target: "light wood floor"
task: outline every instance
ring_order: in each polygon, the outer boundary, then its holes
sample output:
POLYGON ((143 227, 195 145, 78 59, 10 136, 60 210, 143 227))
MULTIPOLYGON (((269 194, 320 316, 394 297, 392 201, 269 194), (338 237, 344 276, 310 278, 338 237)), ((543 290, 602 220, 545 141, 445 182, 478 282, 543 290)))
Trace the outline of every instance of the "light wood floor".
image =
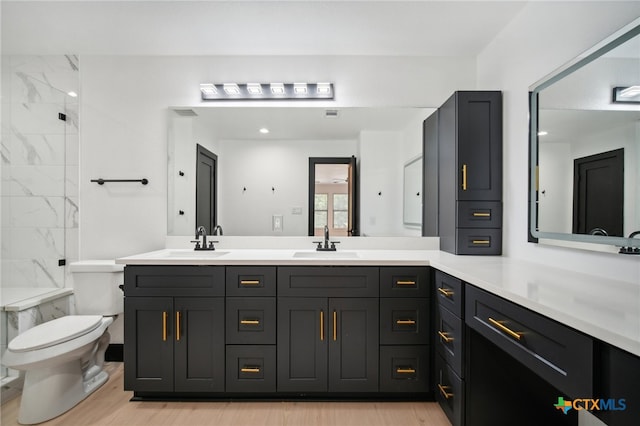
MULTIPOLYGON (((437 403, 425 402, 221 402, 129 402, 133 392, 123 392, 123 369, 121 363, 110 363, 107 367, 111 375, 109 381, 88 398, 66 413, 40 425, 81 426, 99 425, 120 426, 132 426, 136 425, 155 426, 175 425, 184 426, 214 425, 219 426, 257 426, 261 425, 290 426, 450 426, 449 422, 437 403)), ((1 426, 18 426, 17 420, 19 405, 19 397, 1 405, 1 426)))

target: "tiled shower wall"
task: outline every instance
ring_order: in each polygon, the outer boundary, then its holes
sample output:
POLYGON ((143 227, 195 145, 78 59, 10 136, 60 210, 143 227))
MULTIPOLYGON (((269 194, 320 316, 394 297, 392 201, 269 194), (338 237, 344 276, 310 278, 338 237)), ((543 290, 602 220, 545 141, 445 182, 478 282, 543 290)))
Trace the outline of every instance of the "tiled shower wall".
POLYGON ((69 275, 67 267, 59 266, 59 260, 66 259, 66 265, 78 258, 78 164, 79 157, 78 118, 78 98, 69 96, 68 91, 79 92, 79 61, 75 55, 59 56, 2 56, 2 133, 1 137, 2 169, 2 208, 1 287, 64 287, 69 275), (66 121, 61 120, 59 114, 66 115, 66 121))

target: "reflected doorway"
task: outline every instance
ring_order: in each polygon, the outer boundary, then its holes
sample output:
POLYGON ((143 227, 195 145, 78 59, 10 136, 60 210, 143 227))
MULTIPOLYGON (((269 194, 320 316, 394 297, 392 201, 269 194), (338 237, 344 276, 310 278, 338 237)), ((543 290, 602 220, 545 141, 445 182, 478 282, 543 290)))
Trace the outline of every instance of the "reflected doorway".
POLYGON ((356 158, 352 157, 309 157, 309 223, 308 236, 323 236, 325 224, 329 229, 330 236, 359 236, 358 225, 358 210, 357 187, 356 158))
POLYGON ((205 226, 208 235, 212 233, 217 223, 217 155, 198 144, 197 149, 196 180, 196 227, 201 226, 205 226))

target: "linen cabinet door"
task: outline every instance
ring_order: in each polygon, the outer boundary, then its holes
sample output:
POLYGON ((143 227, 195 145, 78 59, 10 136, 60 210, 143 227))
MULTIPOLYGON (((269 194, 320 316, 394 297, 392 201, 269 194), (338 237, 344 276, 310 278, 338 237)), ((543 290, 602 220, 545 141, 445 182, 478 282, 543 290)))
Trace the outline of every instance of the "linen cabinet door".
POLYGON ((175 348, 175 392, 224 392, 225 355, 224 334, 224 298, 175 298, 173 320, 175 324, 174 342, 175 348))
POLYGON ((378 372, 379 316, 378 299, 370 298, 331 298, 329 302, 329 308, 331 329, 329 335, 329 392, 378 392, 378 372))
POLYGON ((174 383, 174 359, 173 342, 174 328, 171 320, 173 311, 173 299, 169 297, 126 297, 125 302, 125 315, 126 319, 124 330, 124 360, 125 368, 124 389, 139 392, 151 391, 166 392, 173 391, 174 383))
POLYGON ((279 298, 277 304, 277 392, 327 392, 327 342, 331 336, 327 329, 328 305, 326 298, 279 298))

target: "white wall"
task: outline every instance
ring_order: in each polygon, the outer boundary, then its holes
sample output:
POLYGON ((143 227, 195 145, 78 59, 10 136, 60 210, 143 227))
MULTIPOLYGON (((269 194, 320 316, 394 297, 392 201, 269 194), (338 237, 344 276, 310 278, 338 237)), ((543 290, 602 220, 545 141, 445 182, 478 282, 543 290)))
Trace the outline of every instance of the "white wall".
POLYGON ((478 88, 498 88, 503 90, 504 122, 504 253, 509 256, 610 277, 640 282, 640 263, 637 258, 545 246, 527 243, 528 134, 528 88, 553 70, 602 40, 640 15, 640 3, 636 2, 599 4, 586 2, 529 2, 517 18, 510 23, 478 57, 478 88))

